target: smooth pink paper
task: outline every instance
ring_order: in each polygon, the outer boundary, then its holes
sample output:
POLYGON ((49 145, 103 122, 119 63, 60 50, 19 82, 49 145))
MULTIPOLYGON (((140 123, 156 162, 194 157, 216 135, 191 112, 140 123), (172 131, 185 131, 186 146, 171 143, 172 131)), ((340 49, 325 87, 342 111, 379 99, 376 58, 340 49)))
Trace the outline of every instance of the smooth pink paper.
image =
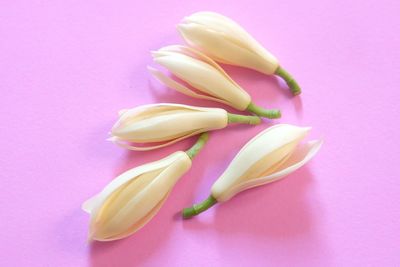
POLYGON ((1 168, 0 221, 1 237, 0 266, 339 266, 400 266, 400 261, 400 129, 399 125, 400 81, 400 5, 398 1, 264 1, 210 1, 154 1, 11 1, 3 0, 0 4, 0 121, 1 135, 0 164, 1 168), (272 124, 268 122, 256 127, 237 125, 211 134, 209 143, 194 162, 192 169, 177 185, 158 215, 137 234, 119 242, 86 244, 89 216, 80 210, 81 203, 102 189, 113 177, 134 166, 161 158, 174 151, 188 148, 195 138, 158 151, 137 153, 126 151, 105 141, 119 109, 155 102, 173 102, 204 106, 223 106, 210 102, 191 99, 166 88, 150 77, 146 65, 154 65, 148 52, 164 45, 182 43, 174 28, 182 17, 201 10, 217 11, 235 19, 281 60, 282 65, 296 77, 304 90, 300 97, 291 97, 285 85, 278 79, 235 67, 228 67, 227 71, 250 93, 258 104, 283 110, 282 122, 314 127, 310 138, 323 138, 325 142, 321 151, 309 164, 285 179, 270 185, 245 192, 192 220, 182 221, 178 214, 182 208, 205 198, 211 185, 243 145, 253 136, 272 124))

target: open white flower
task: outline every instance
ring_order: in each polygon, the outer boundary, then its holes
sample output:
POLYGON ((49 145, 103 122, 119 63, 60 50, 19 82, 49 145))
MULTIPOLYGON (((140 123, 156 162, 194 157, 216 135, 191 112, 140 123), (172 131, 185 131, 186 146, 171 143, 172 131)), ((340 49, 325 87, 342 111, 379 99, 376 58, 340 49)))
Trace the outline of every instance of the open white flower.
POLYGON ((259 43, 237 23, 231 19, 220 14, 212 12, 197 12, 183 19, 182 23, 178 24, 178 29, 182 36, 188 44, 201 51, 214 60, 222 63, 245 67, 267 74, 276 74, 282 77, 287 83, 291 89, 293 94, 298 94, 302 91, 295 81, 279 64, 277 58, 268 51, 259 43))
POLYGON ((318 151, 322 144, 322 140, 317 140, 301 143, 311 129, 310 127, 301 127, 285 124, 278 124, 267 129, 262 132, 249 141, 239 152, 222 175, 216 180, 211 189, 211 195, 204 202, 184 210, 184 217, 187 218, 194 216, 207 209, 218 202, 223 202, 228 200, 238 193, 247 189, 273 182, 282 178, 295 171, 309 161, 318 151))
POLYGON ((163 159, 137 167, 127 171, 119 176, 110 183, 99 193, 84 203, 82 207, 86 211, 91 215, 89 234, 90 240, 109 241, 124 238, 134 233, 146 224, 159 210, 167 198, 174 185, 191 167, 191 160, 185 152, 178 151, 163 159))
POLYGON ((156 69, 149 67, 149 71, 160 81, 167 86, 189 96, 197 98, 215 101, 228 105, 242 111, 247 110, 260 116, 271 118, 277 118, 281 116, 279 110, 266 110, 259 107, 252 103, 251 98, 248 93, 244 90, 234 81, 228 75, 218 64, 208 57, 198 51, 184 46, 175 45, 162 48, 152 53, 155 62, 163 66, 175 75, 176 80, 171 78, 156 69))
POLYGON ((238 122, 252 124, 256 124, 260 123, 260 118, 255 116, 246 116, 231 114, 220 108, 206 108, 177 104, 161 103, 141 106, 131 109, 123 110, 120 114, 120 118, 112 128, 110 140, 123 147, 133 150, 150 150, 155 149, 169 145, 194 135, 201 133, 223 128, 227 126, 229 122, 238 122))

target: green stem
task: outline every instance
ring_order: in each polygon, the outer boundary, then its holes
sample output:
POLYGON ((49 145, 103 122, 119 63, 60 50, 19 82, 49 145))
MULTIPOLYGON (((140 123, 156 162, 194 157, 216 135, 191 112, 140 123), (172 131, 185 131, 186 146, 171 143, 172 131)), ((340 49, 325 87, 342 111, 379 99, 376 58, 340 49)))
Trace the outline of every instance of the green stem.
POLYGON ((284 79, 287 84, 289 87, 293 95, 297 95, 301 93, 301 89, 300 87, 293 77, 284 69, 280 66, 279 66, 275 72, 275 74, 279 76, 283 79, 284 79))
POLYGON ((259 116, 269 118, 271 119, 280 118, 281 116, 280 110, 276 109, 270 109, 268 110, 263 108, 256 105, 252 102, 250 102, 250 103, 246 110, 259 116))
POLYGON ((197 215, 208 209, 217 203, 217 201, 211 194, 207 199, 202 202, 198 204, 193 205, 192 207, 186 208, 183 210, 182 215, 184 219, 188 219, 197 215))
POLYGON ((186 154, 190 157, 188 158, 193 159, 201 150, 207 141, 209 137, 209 136, 208 132, 205 132, 201 134, 196 142, 191 148, 186 151, 186 154))
POLYGON ((257 116, 248 116, 236 114, 228 113, 228 123, 239 123, 255 125, 260 123, 261 121, 261 119, 257 116))

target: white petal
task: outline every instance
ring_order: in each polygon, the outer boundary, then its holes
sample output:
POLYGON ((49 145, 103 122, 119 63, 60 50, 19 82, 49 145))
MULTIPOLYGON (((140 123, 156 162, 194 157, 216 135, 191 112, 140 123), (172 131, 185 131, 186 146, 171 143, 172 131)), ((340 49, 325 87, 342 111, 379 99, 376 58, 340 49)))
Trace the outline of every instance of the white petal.
POLYGON ((127 143, 127 142, 116 137, 112 137, 108 140, 119 146, 129 150, 138 151, 148 151, 157 149, 165 147, 173 144, 190 137, 207 131, 206 129, 201 129, 199 130, 194 132, 186 135, 158 145, 142 146, 136 146, 132 144, 127 143))
MULTIPOLYGON (((169 195, 169 193, 166 194, 166 195, 144 218, 134 225, 127 230, 123 232, 122 233, 112 237, 103 238, 99 237, 96 238, 97 241, 112 241, 122 239, 129 236, 133 234, 139 230, 145 225, 156 215, 167 199, 169 195)), ((89 238, 93 240, 93 237, 89 238)))
MULTIPOLYGON (((156 57, 168 55, 173 55, 170 53, 178 53, 183 54, 188 56, 202 61, 203 62, 208 64, 222 75, 237 88, 234 90, 239 90, 243 94, 245 98, 250 98, 246 91, 241 88, 239 84, 238 84, 222 69, 220 65, 219 65, 212 59, 199 51, 186 46, 178 45, 172 45, 161 48, 155 53, 156 57)), ((149 70, 154 76, 159 75, 164 75, 161 73, 153 73, 158 71, 154 69, 149 67, 148 68, 149 70)), ((227 102, 218 98, 213 98, 213 101, 217 101, 223 103, 227 103, 227 102)), ((175 81, 167 77, 165 78, 172 80, 173 83, 177 83, 175 81)), ((193 92, 189 89, 185 87, 187 89, 193 92)), ((179 91, 181 90, 175 89, 179 91)), ((161 80, 160 78, 157 79, 161 80)), ((163 83, 166 84, 166 82, 163 83)))
POLYGON ((100 206, 104 200, 110 194, 118 188, 133 179, 146 172, 157 169, 167 166, 179 158, 184 154, 186 155, 186 152, 179 151, 172 154, 167 157, 157 161, 142 165, 127 171, 123 173, 112 181, 98 194, 94 197, 90 198, 86 204, 84 204, 85 208, 92 211, 100 206))
POLYGON ((129 110, 127 109, 120 109, 122 110, 118 111, 118 115, 121 116, 126 112, 129 110))
POLYGON ((285 177, 286 176, 295 171, 304 165, 316 155, 322 145, 323 141, 321 140, 314 140, 308 142, 304 144, 300 144, 296 150, 291 156, 284 164, 280 166, 278 170, 271 174, 263 177, 252 179, 231 189, 231 196, 233 196, 239 192, 254 187, 273 182, 285 177))
POLYGON ((158 57, 153 60, 166 68, 179 78, 188 83, 195 88, 205 93, 225 101, 229 103, 233 107, 240 110, 245 110, 251 101, 250 96, 242 89, 238 87, 225 77, 221 72, 205 62, 185 55, 175 53, 177 54, 158 57))
POLYGON ((227 79, 238 88, 244 92, 245 92, 222 68, 221 66, 217 64, 214 60, 199 51, 189 47, 180 45, 172 45, 170 46, 164 47, 159 50, 160 51, 173 51, 181 53, 191 57, 196 58, 208 64, 217 70, 227 79))
POLYGON ((203 99, 217 102, 222 103, 227 105, 231 105, 226 101, 215 97, 199 94, 191 90, 185 86, 168 77, 160 71, 156 69, 149 67, 148 68, 149 72, 157 79, 162 83, 168 87, 188 96, 200 99, 203 99))
POLYGON ((216 113, 214 114, 209 114, 200 112, 196 114, 171 114, 158 116, 146 119, 127 125, 119 130, 112 133, 115 136, 122 140, 137 143, 148 143, 163 142, 179 138, 195 131, 202 130, 207 131, 219 129, 226 127, 227 123, 227 117, 216 113))
POLYGON ((137 143, 141 143, 162 142, 171 140, 202 129, 205 131, 220 129, 227 126, 227 112, 219 108, 205 108, 189 106, 168 104, 159 104, 157 105, 149 106, 145 109, 138 108, 140 112, 136 112, 137 108, 127 111, 118 121, 114 126, 112 130, 112 135, 117 137, 121 140, 137 143))
POLYGON ((241 66, 257 70, 269 74, 273 74, 279 65, 278 60, 271 54, 263 48, 252 44, 246 44, 240 43, 226 35, 204 28, 204 26, 192 24, 185 24, 183 25, 179 25, 179 30, 183 37, 190 45, 195 47, 217 61, 228 64, 241 66))
POLYGON ((219 32, 224 35, 239 46, 250 51, 257 54, 262 57, 266 54, 268 54, 266 58, 272 57, 273 61, 276 61, 276 58, 269 52, 251 35, 239 24, 235 21, 225 16, 218 13, 212 12, 198 12, 193 14, 189 17, 184 19, 185 22, 191 23, 197 23, 215 31, 219 32))
POLYGON ((142 106, 126 111, 122 117, 116 122, 112 129, 111 134, 121 140, 139 143, 144 143, 168 141, 199 129, 217 129, 224 128, 227 124, 227 113, 225 110, 216 108, 201 108, 186 106, 187 107, 170 104, 158 104, 150 106, 151 105, 142 106), (161 132, 159 129, 163 129, 161 132))
POLYGON ((93 208, 97 206, 98 198, 97 194, 96 196, 95 194, 94 196, 90 198, 83 203, 81 207, 82 209, 83 210, 89 214, 92 212, 93 208))
POLYGON ((268 61, 277 62, 277 59, 267 50, 250 34, 238 23, 230 18, 215 12, 199 12, 194 14, 198 14, 204 19, 213 19, 214 21, 222 26, 223 31, 232 41, 237 43, 237 45, 249 50, 268 61))
POLYGON ((125 186, 117 196, 113 196, 109 201, 117 201, 113 203, 108 202, 105 208, 107 213, 101 223, 100 228, 96 229, 96 214, 92 216, 93 230, 93 238, 97 240, 97 237, 109 239, 120 238, 125 236, 127 232, 132 233, 136 231, 155 215, 154 208, 158 210, 160 202, 163 202, 175 184, 185 172, 187 172, 191 166, 191 160, 183 151, 178 154, 178 158, 166 166, 153 179, 137 192, 136 184, 134 187, 125 186), (107 212, 109 205, 113 205, 112 210, 107 212), (134 195, 130 195, 131 189, 134 195))
POLYGON ((232 189, 252 178, 252 176, 267 172, 275 167, 292 153, 308 133, 311 127, 301 127, 285 124, 278 124, 263 131, 249 141, 238 153, 225 171, 212 186, 212 195, 220 201, 224 201, 232 197, 232 189))
POLYGON ((232 38, 236 38, 239 42, 246 43, 251 36, 238 24, 234 21, 229 18, 217 13, 213 12, 197 12, 188 17, 185 17, 184 20, 185 23, 195 23, 203 26, 207 28, 227 35, 232 36, 232 38))

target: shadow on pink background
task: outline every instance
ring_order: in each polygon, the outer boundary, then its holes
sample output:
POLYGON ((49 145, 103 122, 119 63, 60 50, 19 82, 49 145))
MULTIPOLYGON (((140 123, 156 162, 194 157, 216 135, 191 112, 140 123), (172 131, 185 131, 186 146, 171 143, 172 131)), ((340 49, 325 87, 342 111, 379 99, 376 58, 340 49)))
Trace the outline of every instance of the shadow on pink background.
POLYGON ((0 113, 1 147, 0 154, 1 180, 0 206, 2 237, 0 252, 0 266, 325 266, 399 266, 400 191, 398 155, 400 151, 398 118, 400 97, 400 40, 399 3, 395 1, 234 1, 114 1, 34 1, 3 1, 0 5, 0 113), (161 210, 145 227, 129 238, 111 243, 86 243, 89 216, 79 209, 82 202, 102 189, 111 179, 127 169, 161 158, 177 150, 186 150, 195 141, 194 137, 160 150, 142 153, 126 151, 105 141, 120 109, 156 102, 172 102, 202 106, 223 107, 232 112, 241 113, 216 103, 192 99, 164 87, 148 74, 146 66, 155 66, 148 52, 165 45, 183 43, 174 28, 182 17, 198 10, 213 10, 234 18, 279 58, 282 65, 294 75, 304 90, 300 97, 292 97, 283 82, 279 79, 236 67, 224 66, 228 73, 249 92, 257 105, 281 109, 283 116, 279 121, 266 121, 258 126, 236 125, 211 133, 209 143, 194 161, 191 170, 179 181, 161 210), (182 209, 208 196, 211 185, 245 143, 266 127, 279 122, 314 127, 309 138, 323 138, 325 142, 319 154, 306 166, 279 182, 247 191, 191 220, 181 221, 179 214, 182 209))

